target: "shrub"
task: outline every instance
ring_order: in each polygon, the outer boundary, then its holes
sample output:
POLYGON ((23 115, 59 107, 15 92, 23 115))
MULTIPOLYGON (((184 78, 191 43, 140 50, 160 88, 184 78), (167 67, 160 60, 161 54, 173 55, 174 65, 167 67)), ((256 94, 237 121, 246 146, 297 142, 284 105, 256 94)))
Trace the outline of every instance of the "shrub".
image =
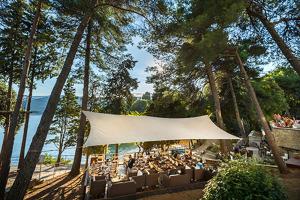
MULTIPOLYGON (((56 157, 53 156, 47 153, 46 152, 44 159, 43 164, 47 165, 51 165, 56 164, 56 159, 57 161, 56 157)), ((71 160, 66 159, 62 158, 61 159, 60 164, 65 165, 70 164, 71 160)))
POLYGON ((56 161, 55 157, 47 153, 46 152, 44 159, 43 164, 54 164, 56 161))
POLYGON ((276 178, 269 173, 264 167, 256 165, 253 161, 238 160, 236 161, 231 161, 223 165, 217 175, 211 179, 207 185, 204 190, 203 200, 227 200, 232 199, 240 200, 238 199, 249 200, 255 199, 266 200, 278 200, 287 199, 287 197, 283 190, 281 185, 276 178))

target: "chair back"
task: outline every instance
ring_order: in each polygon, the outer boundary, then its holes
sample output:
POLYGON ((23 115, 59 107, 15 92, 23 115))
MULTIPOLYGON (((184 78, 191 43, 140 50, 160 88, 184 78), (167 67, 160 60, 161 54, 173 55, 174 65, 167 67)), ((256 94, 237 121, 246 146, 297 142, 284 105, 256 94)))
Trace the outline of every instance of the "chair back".
POLYGON ((144 175, 140 175, 142 176, 132 176, 131 179, 135 182, 136 186, 136 190, 141 190, 145 185, 146 187, 146 176, 144 175))
POLYGON ((92 181, 91 184, 90 191, 90 195, 95 199, 101 198, 104 197, 106 184, 106 180, 95 180, 97 181, 92 181))
POLYGON ((153 173, 155 174, 150 174, 146 175, 146 186, 149 187, 153 187, 157 185, 158 185, 158 180, 159 174, 157 173, 153 173))
POLYGON ((108 197, 115 197, 127 195, 134 194, 136 193, 136 185, 134 181, 133 180, 131 181, 122 182, 112 183, 111 187, 108 188, 108 197))
POLYGON ((204 169, 195 169, 194 172, 194 181, 202 181, 204 178, 204 169))
POLYGON ((185 173, 188 175, 189 181, 192 181, 194 178, 194 169, 190 168, 191 169, 185 169, 185 173))
POLYGON ((173 187, 180 186, 188 185, 190 183, 189 176, 188 174, 179 175, 179 174, 177 175, 172 175, 168 178, 170 179, 169 183, 169 187, 173 187))

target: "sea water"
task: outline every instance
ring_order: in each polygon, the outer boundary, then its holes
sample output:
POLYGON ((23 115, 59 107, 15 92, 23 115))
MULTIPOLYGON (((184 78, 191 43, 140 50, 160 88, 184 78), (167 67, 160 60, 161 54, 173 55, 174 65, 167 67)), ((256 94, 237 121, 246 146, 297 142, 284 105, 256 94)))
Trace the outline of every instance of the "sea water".
MULTIPOLYGON (((25 153, 27 152, 33 137, 36 131, 42 116, 41 114, 30 114, 30 117, 28 129, 27 140, 25 148, 25 153)), ((16 135, 15 136, 14 144, 11 161, 12 165, 17 165, 18 163, 19 157, 22 141, 24 125, 22 125, 18 130, 16 135)), ((121 144, 119 147, 119 155, 121 156, 127 153, 130 153, 138 151, 138 150, 137 146, 133 143, 129 144, 121 144)), ((44 144, 44 146, 41 154, 48 154, 56 157, 58 153, 56 146, 53 144, 44 144)), ((75 146, 73 147, 68 148, 62 153, 62 158, 69 160, 73 160, 73 159, 75 152, 75 146)), ((0 149, 3 143, 4 129, 0 128, 0 149)), ((109 153, 114 153, 115 151, 115 145, 109 145, 108 152, 109 153)), ((83 156, 82 163, 84 163, 84 158, 83 156)), ((50 136, 48 136, 48 140, 50 136)))

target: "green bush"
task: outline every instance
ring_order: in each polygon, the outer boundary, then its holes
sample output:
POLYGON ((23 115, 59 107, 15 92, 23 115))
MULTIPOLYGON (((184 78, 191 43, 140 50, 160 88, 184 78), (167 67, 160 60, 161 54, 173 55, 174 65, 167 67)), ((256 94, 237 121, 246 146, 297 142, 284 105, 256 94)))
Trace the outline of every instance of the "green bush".
MULTIPOLYGON (((56 164, 56 159, 57 161, 56 157, 53 156, 47 153, 46 152, 45 157, 43 163, 43 164, 48 165, 46 164, 50 165, 49 164, 51 165, 56 164)), ((70 164, 71 162, 71 160, 66 160, 68 159, 61 158, 60 164, 65 165, 70 164)))
POLYGON ((46 152, 44 159, 43 164, 54 164, 56 161, 55 157, 47 153, 46 152))
POLYGON ((256 199, 263 200, 280 200, 287 199, 287 197, 283 190, 281 185, 276 178, 269 173, 264 167, 256 165, 253 161, 238 160, 236 161, 231 161, 223 165, 217 175, 211 179, 205 188, 204 193, 203 200, 241 200, 239 199, 248 200, 256 199))

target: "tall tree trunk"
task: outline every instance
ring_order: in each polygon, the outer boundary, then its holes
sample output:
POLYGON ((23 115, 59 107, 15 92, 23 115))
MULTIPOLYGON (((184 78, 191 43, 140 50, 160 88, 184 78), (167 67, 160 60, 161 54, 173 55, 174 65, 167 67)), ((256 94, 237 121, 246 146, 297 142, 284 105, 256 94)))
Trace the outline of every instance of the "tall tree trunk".
POLYGON ((90 19, 90 14, 83 17, 81 22, 77 29, 77 31, 63 66, 60 74, 57 79, 48 101, 48 102, 36 132, 33 138, 27 154, 25 158, 25 164, 18 174, 10 191, 7 196, 7 200, 23 199, 25 194, 31 178, 37 164, 45 141, 57 107, 60 97, 61 92, 68 76, 70 72, 73 62, 75 56, 84 31, 87 24, 90 19))
MULTIPOLYGON (((86 111, 88 106, 88 93, 89 83, 90 63, 90 53, 91 49, 90 47, 92 22, 90 21, 88 25, 87 32, 86 41, 85 60, 84 75, 83 92, 82 105, 81 107, 82 111, 86 111)), ((79 127, 79 128, 77 136, 77 142, 75 154, 73 164, 70 173, 71 176, 75 176, 79 174, 80 173, 80 169, 82 154, 83 145, 84 141, 84 137, 86 125, 86 117, 82 112, 81 115, 79 127)))
POLYGON ((35 66, 33 66, 32 69, 31 73, 31 77, 29 89, 29 95, 28 95, 26 111, 25 115, 25 119, 23 133, 21 148, 20 153, 19 160, 18 169, 22 168, 24 165, 24 159, 26 143, 28 130, 30 114, 31 107, 32 95, 34 82, 35 70, 35 66))
POLYGON ((119 144, 115 144, 115 158, 118 158, 119 146, 119 144))
POLYGON ((246 71, 244 67, 244 65, 240 57, 238 52, 236 50, 236 56, 240 70, 243 75, 246 86, 248 90, 249 95, 254 105, 260 121, 266 135, 268 143, 269 144, 274 156, 275 162, 276 162, 281 173, 288 173, 288 170, 280 154, 280 151, 278 147, 275 142, 274 136, 273 136, 270 128, 262 110, 257 98, 256 94, 246 71))
POLYGON ((55 166, 59 166, 61 161, 62 151, 62 145, 60 145, 58 150, 58 154, 55 166))
POLYGON ((239 127, 240 133, 243 138, 246 138, 246 135, 244 127, 242 123, 242 120, 241 119, 239 110, 236 97, 233 86, 232 81, 232 79, 229 74, 228 77, 228 81, 230 90, 232 97, 235 113, 236 118, 238 126, 239 127))
MULTIPOLYGON (((222 129, 225 130, 225 126, 223 121, 221 109, 219 97, 216 85, 215 78, 214 74, 212 70, 212 66, 210 65, 206 65, 206 71, 209 81, 209 83, 210 87, 214 102, 216 117, 218 126, 222 129)), ((221 151, 224 153, 227 153, 228 149, 227 148, 226 141, 224 140, 220 140, 221 151)))
MULTIPOLYGON (((6 110, 9 111, 11 110, 12 93, 13 76, 13 65, 10 70, 8 86, 7 96, 6 103, 6 110)), ((5 137, 7 136, 10 124, 10 115, 8 114, 5 119, 5 137)), ((5 141, 4 139, 3 141, 5 141)))
POLYGON ((36 32, 41 12, 41 1, 39 1, 37 7, 37 8, 31 29, 25 54, 24 63, 24 64, 20 81, 20 83, 16 104, 14 110, 14 111, 11 116, 11 121, 8 132, 6 140, 6 144, 4 149, 2 149, 3 151, 1 154, 1 166, 2 164, 0 171, 0 200, 2 196, 4 198, 6 184, 7 182, 10 166, 12 151, 13 150, 14 138, 18 121, 21 106, 22 106, 24 92, 26 87, 27 78, 30 65, 31 54, 32 46, 34 40, 34 36, 36 32))
POLYGON ((267 30, 286 58, 291 65, 298 74, 300 77, 300 59, 295 56, 292 51, 280 36, 277 32, 275 28, 273 23, 271 23, 263 13, 261 9, 258 5, 254 5, 247 9, 249 15, 250 15, 259 19, 267 30))

